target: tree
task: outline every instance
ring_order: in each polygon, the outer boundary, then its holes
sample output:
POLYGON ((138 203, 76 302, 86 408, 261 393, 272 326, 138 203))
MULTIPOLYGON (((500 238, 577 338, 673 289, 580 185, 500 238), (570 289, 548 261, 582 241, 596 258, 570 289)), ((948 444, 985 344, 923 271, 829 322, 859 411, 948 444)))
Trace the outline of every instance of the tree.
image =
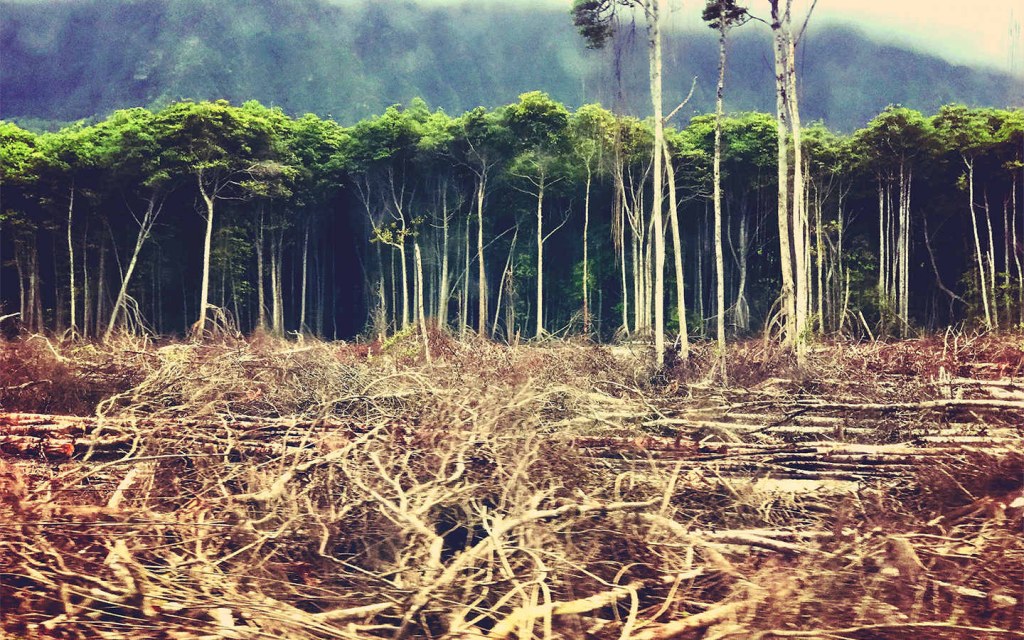
POLYGON ((662 79, 661 0, 575 0, 572 10, 574 22, 591 48, 601 48, 613 34, 617 8, 640 9, 646 18, 649 46, 649 79, 654 121, 653 165, 652 226, 654 233, 654 285, 653 289, 655 360, 659 368, 665 364, 664 314, 664 269, 665 253, 662 208, 665 140, 662 98, 662 79))
POLYGON ((939 112, 933 119, 932 123, 945 146, 957 150, 967 172, 960 177, 967 191, 968 203, 977 262, 978 274, 986 328, 991 329, 996 328, 995 313, 990 299, 992 280, 986 277, 986 258, 994 261, 994 256, 983 251, 978 228, 975 193, 975 169, 977 157, 993 142, 993 132, 988 119, 981 110, 970 109, 963 105, 946 105, 941 108, 939 112))
POLYGON ((723 101, 726 63, 726 39, 729 29, 746 21, 748 17, 746 10, 736 5, 735 0, 708 0, 702 17, 719 35, 719 60, 716 101, 714 168, 714 233, 717 311, 716 320, 716 330, 719 354, 720 374, 724 383, 727 377, 725 322, 725 300, 724 255, 722 236, 722 213, 721 172, 723 101))
POLYGON ((532 189, 515 188, 536 197, 536 236, 537 258, 536 313, 536 338, 542 337, 544 333, 544 244, 554 230, 545 235, 543 221, 543 206, 545 194, 548 188, 565 179, 565 154, 568 143, 566 137, 569 116, 565 107, 542 92, 531 92, 521 95, 518 103, 510 106, 505 112, 508 127, 517 140, 521 151, 509 169, 510 173, 531 185, 532 189))
POLYGON ((129 287, 138 264, 140 254, 163 208, 164 201, 173 184, 172 177, 160 163, 162 150, 159 146, 160 135, 154 114, 142 108, 118 111, 100 126, 108 129, 116 141, 110 148, 112 155, 108 161, 116 180, 124 191, 141 201, 143 209, 140 216, 129 204, 129 213, 139 227, 129 260, 120 282, 119 289, 102 338, 105 342, 109 340, 127 304, 129 287))
POLYGON ((281 143, 271 123, 259 115, 233 106, 223 100, 211 103, 182 102, 174 104, 158 113, 156 121, 162 132, 160 143, 165 150, 161 159, 170 172, 192 176, 204 207, 201 213, 206 223, 204 239, 203 268, 199 302, 198 319, 194 327, 195 334, 201 338, 205 334, 208 315, 209 299, 211 243, 213 234, 215 205, 218 200, 243 200, 274 193, 282 186, 282 179, 293 171, 278 161, 281 143))
POLYGON ((863 129, 857 132, 853 142, 857 148, 857 155, 876 178, 878 191, 879 225, 879 245, 878 294, 882 311, 890 309, 898 319, 901 333, 906 334, 909 318, 911 232, 912 228, 910 210, 915 158, 929 155, 932 145, 932 131, 930 125, 920 112, 896 106, 889 106, 863 129), (892 206, 892 186, 897 186, 897 203, 895 212, 892 206))
MULTIPOLYGON (((476 212, 477 230, 476 257, 478 269, 478 300, 477 331, 482 336, 488 336, 487 322, 489 315, 488 291, 485 264, 484 225, 484 206, 489 191, 491 176, 499 166, 507 161, 513 142, 500 112, 490 112, 479 106, 458 118, 455 124, 456 135, 452 145, 454 160, 471 173, 474 184, 473 190, 476 212)), ((470 256, 467 249, 466 259, 467 263, 463 308, 465 316, 468 312, 468 285, 470 256)), ((467 224, 467 247, 469 229, 467 224)))
POLYGON ((592 187, 595 174, 603 172, 614 143, 615 116, 597 104, 589 104, 581 107, 572 115, 569 123, 571 144, 576 161, 582 167, 584 175, 584 220, 582 238, 583 253, 581 286, 582 296, 583 330, 584 335, 590 336, 592 329, 589 294, 591 286, 588 237, 589 233, 592 187))
MULTIPOLYGON (((39 221, 32 219, 33 186, 38 182, 40 157, 37 136, 11 123, 0 121, 0 216, 0 225, 13 235, 14 251, 13 263, 17 273, 19 292, 18 312, 22 325, 34 332, 42 329, 41 297, 39 282, 39 269, 36 234, 39 221)), ((0 315, 7 315, 5 307, 0 315)), ((5 263, 0 259, 0 267, 5 263)))
MULTIPOLYGON (((792 29, 792 0, 786 0, 780 8, 780 0, 769 0, 775 66, 778 157, 778 220, 782 279, 781 312, 784 324, 783 342, 795 352, 798 362, 802 364, 806 358, 807 322, 809 307, 809 292, 807 262, 806 217, 804 194, 801 134, 795 60, 796 44, 801 34, 794 35, 792 29), (789 170, 790 154, 793 160, 791 181, 789 170)), ((807 20, 816 4, 812 3, 807 20)))

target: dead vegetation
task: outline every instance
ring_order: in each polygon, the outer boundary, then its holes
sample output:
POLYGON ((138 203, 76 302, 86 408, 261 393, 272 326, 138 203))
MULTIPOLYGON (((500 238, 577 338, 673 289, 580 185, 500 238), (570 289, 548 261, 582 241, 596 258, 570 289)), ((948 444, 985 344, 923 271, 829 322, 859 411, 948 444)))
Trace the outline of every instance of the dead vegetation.
POLYGON ((106 347, 57 344, 38 338, 2 344, 0 445, 0 630, 24 638, 911 638, 1024 638, 1024 488, 1022 344, 1018 339, 961 336, 895 343, 832 343, 813 353, 809 369, 798 373, 776 348, 759 341, 734 346, 728 388, 708 378, 710 355, 697 350, 692 362, 655 376, 644 349, 555 342, 508 348, 433 332, 429 364, 415 336, 374 346, 233 339, 206 345, 123 342, 106 347))

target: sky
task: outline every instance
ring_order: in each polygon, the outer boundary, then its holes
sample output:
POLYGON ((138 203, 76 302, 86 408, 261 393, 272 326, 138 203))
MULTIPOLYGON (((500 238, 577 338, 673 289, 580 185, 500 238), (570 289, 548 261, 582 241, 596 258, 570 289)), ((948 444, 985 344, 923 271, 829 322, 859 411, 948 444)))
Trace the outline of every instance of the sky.
MULTIPOLYGON (((1024 40, 1020 28, 1024 20, 1024 1, 1014 0, 818 0, 812 22, 837 22, 852 23, 877 39, 909 45, 916 49, 941 56, 956 63, 980 65, 1024 76, 1024 40), (1011 49, 1016 51, 1014 68, 1009 67, 1011 49), (1011 27, 1015 23, 1017 27, 1015 35, 1011 36, 1011 27)), ((704 0, 664 0, 671 6, 679 7, 670 18, 672 24, 681 27, 698 27, 704 0)), ((423 4, 450 4, 458 2, 536 4, 571 6, 571 0, 416 0, 423 4)), ((803 17, 812 0, 794 0, 795 15, 803 17)), ((747 0, 750 8, 767 7, 767 0, 747 0)))

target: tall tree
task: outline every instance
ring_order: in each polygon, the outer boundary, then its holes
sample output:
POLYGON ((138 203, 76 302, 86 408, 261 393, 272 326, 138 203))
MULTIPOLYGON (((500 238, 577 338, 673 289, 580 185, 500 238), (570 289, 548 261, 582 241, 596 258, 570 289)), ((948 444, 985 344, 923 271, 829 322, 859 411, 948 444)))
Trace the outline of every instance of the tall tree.
POLYGON ((646 20, 648 39, 650 92, 654 120, 652 213, 651 226, 653 230, 654 268, 653 292, 655 360, 658 367, 663 367, 665 360, 664 311, 664 278, 665 244, 662 209, 665 146, 662 95, 662 59, 661 18, 663 0, 574 0, 572 11, 575 23, 591 48, 601 48, 613 34, 617 8, 640 9, 646 20))
POLYGON ((278 162, 281 140, 276 136, 272 124, 260 117, 223 101, 198 103, 184 102, 174 104, 159 113, 156 121, 164 132, 160 143, 164 148, 164 161, 170 169, 192 177, 203 204, 202 214, 205 224, 202 277, 199 300, 198 319, 194 326, 194 334, 201 339, 206 332, 209 308, 210 262, 214 222, 215 204, 221 200, 243 200, 272 193, 282 178, 290 173, 290 169, 278 162))
POLYGON ((568 144, 566 137, 569 115, 565 107, 542 92, 532 92, 521 95, 519 102, 508 107, 505 113, 509 128, 515 138, 521 151, 509 169, 512 174, 529 184, 531 188, 516 188, 535 197, 536 201, 536 245, 537 249, 536 314, 535 336, 540 339, 544 334, 544 244, 552 232, 545 234, 543 209, 544 199, 547 190, 565 178, 565 155, 568 144))
POLYGON ((734 26, 741 24, 749 19, 746 10, 736 4, 735 0, 708 0, 703 13, 703 18, 711 28, 718 31, 719 51, 719 59, 716 100, 714 165, 714 232, 716 287, 716 329, 720 374, 724 384, 727 377, 726 342, 725 327, 725 289, 724 252, 722 238, 722 204, 721 181, 722 135, 723 105, 727 49, 726 44, 728 31, 734 26))

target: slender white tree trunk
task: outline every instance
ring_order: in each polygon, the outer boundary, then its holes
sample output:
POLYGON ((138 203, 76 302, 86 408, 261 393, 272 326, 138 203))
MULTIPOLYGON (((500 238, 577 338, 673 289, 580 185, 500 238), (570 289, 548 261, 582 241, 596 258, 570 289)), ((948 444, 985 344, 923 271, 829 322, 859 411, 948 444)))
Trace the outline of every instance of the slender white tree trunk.
POLYGON ((156 205, 156 195, 149 198, 146 211, 143 216, 132 254, 125 272, 105 331, 101 339, 105 342, 109 340, 116 325, 119 315, 125 304, 127 296, 127 290, 137 265, 139 256, 145 241, 148 237, 160 209, 156 205))
POLYGON ((201 340, 205 335, 207 319, 207 311, 209 296, 211 248, 214 218, 214 197, 206 192, 201 175, 197 179, 201 195, 206 208, 206 230, 204 240, 203 269, 200 293, 199 310, 199 318, 195 326, 196 337, 201 340))
POLYGON ((78 332, 76 313, 76 292, 75 269, 75 260, 73 243, 72 226, 73 211, 75 196, 75 183, 72 179, 69 196, 69 200, 67 220, 67 244, 69 256, 70 326, 71 333, 73 338, 78 332))
POLYGON ((304 231, 302 257, 302 265, 300 295, 300 311, 299 332, 304 334, 307 330, 306 320, 307 300, 308 268, 309 223, 307 223, 304 231))
POLYGON ((978 263, 978 272, 986 326, 989 330, 994 326, 989 304, 988 291, 984 269, 985 263, 981 246, 974 197, 974 161, 965 157, 964 161, 968 171, 969 208, 971 216, 973 235, 975 241, 976 255, 978 263))
POLYGON ((676 295, 677 313, 679 325, 679 357, 685 360, 689 357, 690 346, 686 314, 685 289, 681 235, 678 217, 678 207, 674 169, 671 160, 666 160, 665 165, 669 199, 669 217, 673 246, 673 252, 676 286, 676 295))
POLYGON ((418 242, 414 242, 414 258, 416 274, 416 283, 417 317, 420 331, 423 343, 425 357, 428 362, 432 361, 429 346, 429 341, 424 302, 424 283, 422 261, 420 247, 418 242))
POLYGON ((983 206, 985 213, 985 218, 988 234, 988 240, 989 248, 988 252, 989 282, 989 289, 991 293, 991 307, 993 324, 995 328, 999 329, 998 300, 998 292, 996 278, 996 257, 994 249, 994 242, 989 203, 987 193, 987 188, 983 192, 983 206))
POLYGON ((447 205, 447 187, 445 183, 442 195, 442 257, 439 288, 437 321, 441 327, 446 327, 448 323, 449 286, 449 215, 447 205))
POLYGON ((789 200, 788 135, 788 107, 785 57, 787 49, 777 0, 771 0, 772 25, 774 48, 774 67, 776 79, 777 140, 778 190, 778 223, 780 247, 780 263, 782 279, 781 311, 784 324, 783 343, 795 350, 797 337, 796 298, 791 240, 793 233, 793 226, 790 221, 789 200))
POLYGON ((264 222, 264 204, 260 203, 259 208, 258 235, 256 244, 257 272, 257 283, 258 327, 262 330, 266 330, 267 326, 266 319, 265 283, 264 266, 264 249, 265 245, 264 234, 265 227, 264 222))
POLYGON ((654 337, 656 366, 660 368, 664 366, 665 359, 664 312, 664 282, 665 242, 662 211, 662 185, 664 154, 664 124, 662 106, 662 48, 660 27, 661 0, 649 0, 648 16, 651 56, 650 65, 651 93, 654 116, 654 151, 652 219, 654 252, 654 284, 653 288, 654 316, 654 337))
POLYGON ((793 166, 793 236, 797 242, 794 247, 796 276, 795 280, 797 313, 796 320, 796 351, 798 363, 803 364, 806 357, 806 353, 809 328, 808 324, 810 296, 808 222, 804 185, 801 134, 801 125, 796 77, 795 56, 795 43, 787 21, 785 33, 787 47, 786 64, 787 91, 789 120, 794 161, 793 166))
POLYGON ((540 338, 544 335, 543 296, 543 247, 544 243, 543 228, 543 201, 545 188, 543 171, 538 182, 536 219, 537 267, 536 330, 535 334, 536 338, 540 338))
POLYGON ((483 211, 486 182, 486 177, 480 177, 477 195, 477 219, 478 223, 477 244, 478 274, 478 332, 483 337, 487 336, 488 305, 486 276, 484 256, 483 211))
POLYGON ((722 383, 725 384, 727 380, 727 368, 725 324, 725 297, 724 256, 722 232, 723 220, 722 214, 721 161, 724 80, 726 57, 726 21, 724 4, 720 11, 719 63, 716 100, 716 115, 715 119, 713 172, 715 270, 716 278, 716 331, 719 366, 722 383))
POLYGON ((589 285, 588 238, 590 211, 590 202, 592 179, 592 173, 589 161, 586 168, 587 172, 585 187, 584 220, 582 244, 583 248, 582 282, 583 324, 583 331, 584 335, 589 337, 591 333, 591 328, 588 293, 589 285))

